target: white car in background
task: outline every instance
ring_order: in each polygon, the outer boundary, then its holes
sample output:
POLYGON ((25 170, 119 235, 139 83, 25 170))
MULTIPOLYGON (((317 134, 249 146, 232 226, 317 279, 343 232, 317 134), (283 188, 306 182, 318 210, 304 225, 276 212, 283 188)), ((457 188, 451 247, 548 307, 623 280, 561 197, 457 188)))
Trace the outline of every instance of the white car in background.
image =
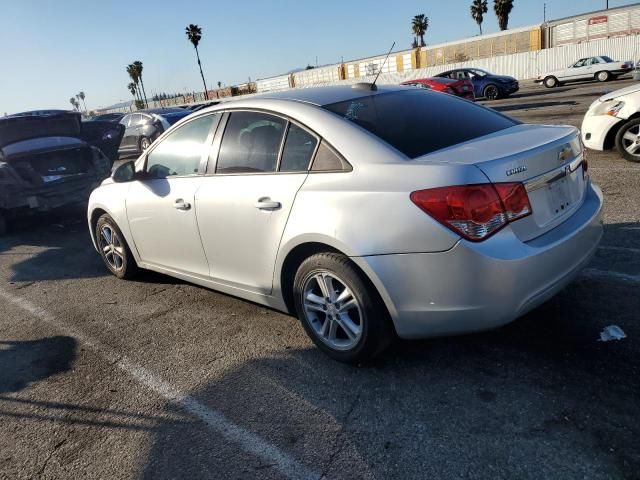
POLYGON ((615 147, 626 160, 640 163, 640 84, 636 84, 602 96, 591 105, 584 118, 582 126, 582 139, 585 147, 595 150, 606 150, 615 147))
POLYGON ((535 81, 538 83, 542 83, 548 88, 553 88, 566 82, 590 80, 597 80, 601 82, 605 82, 618 77, 629 72, 633 69, 633 61, 622 62, 613 60, 607 56, 595 56, 581 59, 566 68, 551 71, 539 76, 535 81))

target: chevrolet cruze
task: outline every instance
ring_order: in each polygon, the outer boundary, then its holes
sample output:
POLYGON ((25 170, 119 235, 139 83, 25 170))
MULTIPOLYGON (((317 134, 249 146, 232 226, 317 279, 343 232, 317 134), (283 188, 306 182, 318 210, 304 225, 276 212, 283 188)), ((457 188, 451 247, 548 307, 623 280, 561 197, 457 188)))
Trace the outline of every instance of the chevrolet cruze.
POLYGON ((165 132, 136 162, 124 163, 91 196, 87 215, 92 239, 107 268, 119 278, 131 278, 140 268, 156 271, 296 315, 315 344, 335 359, 351 363, 369 358, 384 349, 394 337, 415 338, 471 332, 505 325, 548 299, 574 278, 595 252, 602 234, 600 190, 590 182, 578 130, 570 126, 525 125, 491 110, 455 97, 408 87, 380 87, 361 85, 294 90, 223 103, 189 116, 165 132))

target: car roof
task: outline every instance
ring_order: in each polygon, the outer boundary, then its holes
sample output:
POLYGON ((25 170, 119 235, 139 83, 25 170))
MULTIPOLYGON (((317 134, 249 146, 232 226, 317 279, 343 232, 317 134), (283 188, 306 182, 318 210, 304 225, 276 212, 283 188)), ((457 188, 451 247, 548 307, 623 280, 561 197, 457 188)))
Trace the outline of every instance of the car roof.
POLYGON ((318 106, 323 106, 335 103, 352 100, 358 98, 367 97, 406 89, 407 87, 388 85, 378 85, 376 90, 370 90, 365 87, 361 88, 355 88, 349 84, 345 86, 334 86, 294 89, 283 91, 260 94, 252 97, 252 99, 265 99, 284 100, 300 102, 311 104, 318 106))

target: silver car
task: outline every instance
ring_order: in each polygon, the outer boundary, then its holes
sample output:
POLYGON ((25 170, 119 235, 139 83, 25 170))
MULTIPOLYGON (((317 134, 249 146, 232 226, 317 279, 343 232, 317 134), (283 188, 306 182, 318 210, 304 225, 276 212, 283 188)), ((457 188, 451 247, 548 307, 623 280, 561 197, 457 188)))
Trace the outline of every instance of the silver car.
POLYGON ((130 278, 140 268, 159 272, 296 315, 315 344, 336 360, 352 362, 368 359, 385 348, 394 337, 415 338, 472 332, 504 325, 546 301, 570 281, 594 254, 602 235, 600 190, 590 182, 578 130, 572 127, 525 125, 489 109, 455 97, 408 87, 380 87, 362 85, 294 90, 224 103, 193 114, 166 131, 137 161, 123 164, 91 196, 87 215, 91 236, 108 269, 119 278, 130 278))

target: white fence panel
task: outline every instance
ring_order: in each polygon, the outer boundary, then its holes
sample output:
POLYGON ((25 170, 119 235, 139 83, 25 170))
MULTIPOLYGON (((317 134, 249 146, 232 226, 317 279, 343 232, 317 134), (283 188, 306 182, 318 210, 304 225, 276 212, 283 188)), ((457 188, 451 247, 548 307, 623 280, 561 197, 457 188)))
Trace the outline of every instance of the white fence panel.
POLYGON ((289 79, 289 75, 281 75, 283 76, 273 77, 265 79, 256 80, 255 83, 257 92, 261 93, 268 92, 285 90, 290 88, 289 79))

